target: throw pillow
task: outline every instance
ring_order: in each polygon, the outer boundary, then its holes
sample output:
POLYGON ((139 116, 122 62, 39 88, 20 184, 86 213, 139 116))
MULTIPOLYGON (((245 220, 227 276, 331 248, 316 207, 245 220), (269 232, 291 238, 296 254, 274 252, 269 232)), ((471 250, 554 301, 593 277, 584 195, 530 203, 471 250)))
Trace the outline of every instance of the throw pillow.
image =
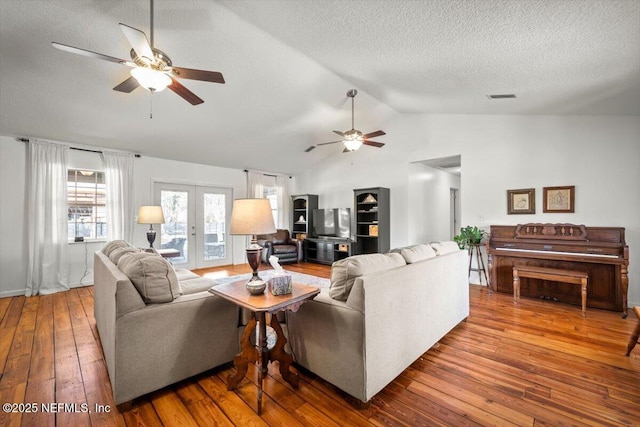
POLYGON ((437 256, 434 250, 431 246, 423 244, 419 244, 417 245, 410 246, 401 249, 400 253, 408 265, 417 262, 435 257, 437 256))
POLYGON ((332 298, 337 300, 346 301, 354 284, 355 279, 366 274, 373 273, 394 268, 399 266, 406 265, 404 258, 398 253, 390 253, 386 254, 377 254, 357 255, 341 260, 334 262, 331 269, 331 281, 329 293, 332 298))
POLYGON ((180 290, 179 283, 172 265, 162 257, 155 254, 143 252, 125 254, 119 259, 118 268, 131 280, 146 304, 171 302, 180 295, 180 290))
POLYGON ((102 250, 103 254, 104 254, 108 257, 112 251, 118 248, 126 247, 130 247, 131 245, 127 242, 124 240, 115 240, 106 244, 102 250))
POLYGON ((444 241, 442 242, 435 242, 431 243, 431 247, 433 248, 435 252, 438 256, 446 254, 453 252, 459 251, 460 249, 457 243, 452 241, 444 241))
POLYGON ((127 253, 140 252, 140 249, 133 247, 118 247, 113 250, 112 250, 108 256, 112 263, 116 265, 117 265, 119 260, 123 255, 127 253))

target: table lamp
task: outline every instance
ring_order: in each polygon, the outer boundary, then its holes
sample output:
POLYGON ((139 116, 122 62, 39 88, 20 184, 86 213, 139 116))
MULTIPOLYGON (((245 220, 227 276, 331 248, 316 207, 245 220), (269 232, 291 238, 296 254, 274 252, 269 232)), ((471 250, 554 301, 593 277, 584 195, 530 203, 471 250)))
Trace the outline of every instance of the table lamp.
POLYGON ((269 199, 236 199, 233 203, 231 218, 230 234, 235 235, 252 235, 251 244, 246 249, 247 258, 252 270, 252 276, 246 284, 262 279, 258 276, 258 270, 261 260, 262 247, 257 244, 256 235, 275 233, 276 231, 270 204, 269 199))
POLYGON ((156 236, 156 230, 153 229, 153 224, 162 224, 165 222, 161 206, 140 206, 138 213, 138 224, 149 224, 150 228, 147 232, 147 239, 150 245, 150 248, 153 248, 153 244, 155 240, 156 236))

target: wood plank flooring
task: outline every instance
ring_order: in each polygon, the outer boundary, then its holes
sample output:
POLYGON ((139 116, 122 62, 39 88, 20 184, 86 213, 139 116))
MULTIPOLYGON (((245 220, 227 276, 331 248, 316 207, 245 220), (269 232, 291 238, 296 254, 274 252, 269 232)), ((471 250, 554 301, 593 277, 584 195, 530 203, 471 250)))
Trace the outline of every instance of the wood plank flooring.
MULTIPOLYGON (((260 418, 255 412, 257 393, 257 372, 254 366, 235 392, 226 391, 227 375, 234 370, 229 364, 134 400, 131 410, 120 413, 114 405, 93 314, 93 287, 84 287, 52 295, 0 299, 0 403, 20 403, 37 412, 11 413, 0 412, 0 426, 255 426, 552 426, 603 426, 640 425, 640 345, 628 357, 624 357, 627 342, 636 320, 632 315, 624 320, 616 313, 588 308, 586 319, 581 317, 580 307, 524 298, 519 306, 514 306, 510 294, 489 294, 486 287, 470 285, 471 312, 468 320, 459 325, 372 399, 368 409, 355 409, 341 392, 311 373, 301 369, 300 388, 295 390, 279 376, 276 366, 271 366, 264 385, 263 414, 260 418), (49 405, 49 412, 44 412, 42 404, 49 405)), ((327 266, 303 263, 285 268, 327 278, 331 272, 327 266)), ((213 276, 230 276, 251 271, 247 265, 196 271, 213 276)))

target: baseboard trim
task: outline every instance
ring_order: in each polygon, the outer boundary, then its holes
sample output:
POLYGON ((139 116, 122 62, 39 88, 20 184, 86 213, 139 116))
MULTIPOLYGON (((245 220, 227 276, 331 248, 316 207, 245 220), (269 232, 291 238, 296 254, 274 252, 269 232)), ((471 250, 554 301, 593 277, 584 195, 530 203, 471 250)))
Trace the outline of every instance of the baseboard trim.
MULTIPOLYGON (((0 292, 0 298, 19 296, 24 296, 26 292, 26 288, 22 289, 5 291, 0 292)), ((69 289, 78 288, 82 287, 93 286, 93 284, 92 283, 88 284, 83 284, 78 283, 74 284, 69 284, 69 289)))

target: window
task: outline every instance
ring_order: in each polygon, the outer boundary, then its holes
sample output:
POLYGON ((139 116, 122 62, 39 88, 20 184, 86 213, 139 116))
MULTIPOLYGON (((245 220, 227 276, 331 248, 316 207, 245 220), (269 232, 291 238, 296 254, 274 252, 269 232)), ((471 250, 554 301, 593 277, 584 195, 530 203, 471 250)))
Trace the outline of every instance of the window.
POLYGON ((274 221, 277 228, 278 220, 278 202, 277 195, 278 191, 277 187, 268 187, 264 186, 264 198, 267 198, 269 200, 274 221))
POLYGON ((69 169, 67 183, 68 213, 68 240, 73 242, 77 236, 86 239, 106 239, 106 189, 104 172, 73 169, 69 169))

